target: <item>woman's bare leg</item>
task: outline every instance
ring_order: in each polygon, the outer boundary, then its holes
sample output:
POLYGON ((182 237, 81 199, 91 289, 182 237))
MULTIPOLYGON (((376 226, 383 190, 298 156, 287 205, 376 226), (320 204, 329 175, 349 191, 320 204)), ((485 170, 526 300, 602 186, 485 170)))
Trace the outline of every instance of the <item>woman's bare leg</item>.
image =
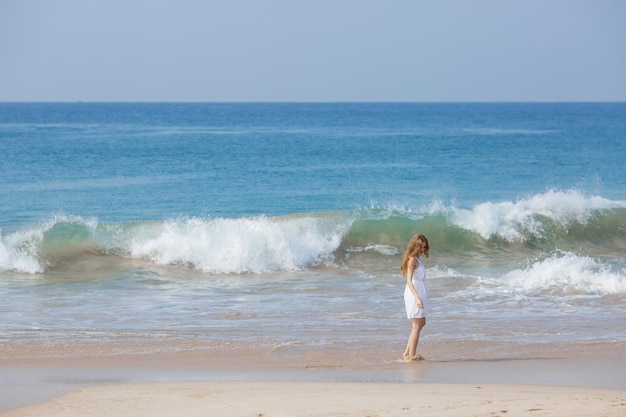
POLYGON ((412 318, 412 327, 407 344, 405 351, 403 355, 406 358, 411 360, 416 357, 416 352, 419 339, 421 331, 426 323, 426 318, 412 318))

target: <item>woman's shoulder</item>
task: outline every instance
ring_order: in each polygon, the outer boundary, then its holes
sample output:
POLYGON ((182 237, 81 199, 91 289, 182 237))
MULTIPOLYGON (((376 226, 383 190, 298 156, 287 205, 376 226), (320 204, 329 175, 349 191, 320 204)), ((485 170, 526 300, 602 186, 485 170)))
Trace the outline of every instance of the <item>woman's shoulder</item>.
POLYGON ((409 266, 414 268, 414 269, 418 267, 419 266, 419 262, 417 257, 415 256, 413 256, 409 259, 408 264, 409 266))

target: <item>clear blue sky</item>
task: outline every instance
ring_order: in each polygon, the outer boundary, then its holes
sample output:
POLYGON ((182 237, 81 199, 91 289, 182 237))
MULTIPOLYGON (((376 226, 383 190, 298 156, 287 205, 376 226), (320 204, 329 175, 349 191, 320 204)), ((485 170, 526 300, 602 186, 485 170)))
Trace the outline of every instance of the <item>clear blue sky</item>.
POLYGON ((626 101, 626 0, 53 0, 0 0, 0 101, 438 101, 626 101))

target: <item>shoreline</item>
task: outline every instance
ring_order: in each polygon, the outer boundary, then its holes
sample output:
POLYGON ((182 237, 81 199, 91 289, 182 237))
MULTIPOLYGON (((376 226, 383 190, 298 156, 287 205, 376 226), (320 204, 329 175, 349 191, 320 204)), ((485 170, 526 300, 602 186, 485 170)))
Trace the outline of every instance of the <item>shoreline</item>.
POLYGON ((448 386, 470 387, 476 385, 491 385, 512 394, 511 387, 523 387, 540 392, 558 390, 568 387, 574 390, 590 389, 623 397, 626 389, 626 342, 529 345, 521 344, 495 347, 477 343, 465 343, 459 347, 430 341, 420 350, 426 359, 416 363, 404 363, 395 355, 391 356, 383 349, 356 353, 350 349, 331 348, 315 351, 255 347, 252 352, 231 345, 198 342, 144 343, 112 343, 100 345, 35 345, 3 344, 0 358, 0 415, 21 416, 20 410, 44 406, 67 396, 90 395, 106 387, 114 391, 123 387, 148 386, 152 388, 137 391, 139 397, 150 395, 151 389, 167 390, 182 384, 215 387, 225 384, 249 384, 258 388, 280 384, 329 386, 333 384, 347 384, 359 392, 361 385, 379 384, 390 387, 382 389, 386 393, 392 385, 433 386, 434 391, 446 391, 448 386))
MULTIPOLYGON (((239 341, 151 340, 128 339, 114 342, 72 343, 19 343, 4 341, 0 347, 0 367, 115 368, 164 368, 173 367, 220 368, 227 364, 229 368, 266 369, 306 369, 389 370, 406 368, 408 364, 402 361, 403 342, 381 340, 377 345, 371 344, 355 348, 354 344, 336 344, 321 348, 294 341, 264 341, 257 344, 239 341)), ((492 343, 473 341, 428 340, 419 344, 418 352, 427 360, 416 363, 441 364, 453 364, 547 362, 562 363, 597 362, 626 363, 626 340, 606 342, 523 343, 492 343)))

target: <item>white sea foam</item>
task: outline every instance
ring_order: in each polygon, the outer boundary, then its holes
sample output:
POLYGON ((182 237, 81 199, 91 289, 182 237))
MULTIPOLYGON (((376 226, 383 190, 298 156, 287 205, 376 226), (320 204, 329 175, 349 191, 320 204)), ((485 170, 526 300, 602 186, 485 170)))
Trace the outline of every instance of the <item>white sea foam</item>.
POLYGON ((476 232, 486 239, 496 236, 509 240, 522 240, 526 232, 539 236, 543 233, 542 224, 536 216, 543 216, 565 225, 573 221, 586 223, 595 210, 619 208, 626 208, 626 201, 614 201, 596 196, 588 197, 577 191, 571 190, 569 191, 551 191, 514 202, 487 202, 476 205, 471 210, 463 209, 451 209, 450 214, 450 219, 452 223, 462 228, 476 232))
POLYGON ((44 272, 43 266, 39 263, 37 255, 37 244, 43 239, 43 230, 37 229, 35 230, 28 230, 16 232, 5 236, 0 235, 0 270, 9 270, 32 274, 44 272))
POLYGON ((460 272, 452 268, 445 266, 435 265, 427 269, 427 275, 429 279, 444 278, 456 277, 463 276, 460 272))
POLYGON ((503 283, 519 289, 534 291, 564 293, 609 294, 626 293, 626 271, 613 269, 594 258, 582 256, 567 252, 553 255, 549 258, 533 263, 526 268, 512 271, 503 276, 503 283))
POLYGON ((224 219, 186 219, 169 221, 148 233, 136 233, 129 247, 132 256, 138 258, 146 258, 158 264, 187 264, 205 272, 216 273, 266 273, 278 270, 296 270, 311 266, 325 259, 330 258, 341 242, 342 237, 349 225, 327 219, 301 217, 280 220, 263 217, 254 218, 224 219))
POLYGON ((374 251, 379 253, 383 255, 390 256, 396 255, 399 253, 397 248, 388 245, 380 244, 373 244, 363 247, 348 247, 346 250, 349 252, 361 252, 374 251))

